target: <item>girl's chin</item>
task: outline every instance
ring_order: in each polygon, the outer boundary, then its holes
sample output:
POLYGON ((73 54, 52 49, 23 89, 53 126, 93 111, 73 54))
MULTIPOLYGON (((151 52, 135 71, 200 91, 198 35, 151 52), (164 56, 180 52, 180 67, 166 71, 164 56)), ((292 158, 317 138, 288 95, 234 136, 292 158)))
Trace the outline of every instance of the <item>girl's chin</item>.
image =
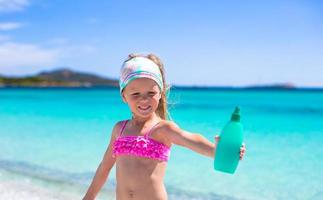
POLYGON ((145 115, 135 114, 132 116, 135 120, 136 119, 140 121, 144 121, 149 120, 152 116, 152 114, 148 115, 145 115))

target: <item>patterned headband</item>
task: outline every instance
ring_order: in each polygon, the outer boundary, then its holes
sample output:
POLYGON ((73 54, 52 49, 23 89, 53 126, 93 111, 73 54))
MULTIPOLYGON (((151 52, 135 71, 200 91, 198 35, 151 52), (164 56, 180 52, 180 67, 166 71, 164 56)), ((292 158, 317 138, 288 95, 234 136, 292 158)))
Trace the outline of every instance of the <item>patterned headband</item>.
POLYGON ((145 57, 138 57, 140 56, 129 59, 125 62, 124 63, 121 69, 120 77, 119 82, 120 90, 120 94, 124 88, 133 80, 139 78, 148 78, 153 80, 157 83, 161 90, 162 92, 163 88, 163 85, 162 76, 159 68, 158 65, 151 60, 145 57))

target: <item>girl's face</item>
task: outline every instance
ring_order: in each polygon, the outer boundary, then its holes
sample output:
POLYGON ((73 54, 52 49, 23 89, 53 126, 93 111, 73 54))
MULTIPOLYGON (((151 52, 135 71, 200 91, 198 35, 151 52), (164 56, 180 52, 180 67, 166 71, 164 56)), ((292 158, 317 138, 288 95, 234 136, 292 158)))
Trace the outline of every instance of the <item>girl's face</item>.
POLYGON ((134 116, 134 117, 147 118, 154 114, 158 106, 161 96, 160 89, 158 85, 154 80, 146 78, 139 78, 130 82, 124 89, 122 93, 122 97, 123 101, 127 103, 132 112, 134 116))

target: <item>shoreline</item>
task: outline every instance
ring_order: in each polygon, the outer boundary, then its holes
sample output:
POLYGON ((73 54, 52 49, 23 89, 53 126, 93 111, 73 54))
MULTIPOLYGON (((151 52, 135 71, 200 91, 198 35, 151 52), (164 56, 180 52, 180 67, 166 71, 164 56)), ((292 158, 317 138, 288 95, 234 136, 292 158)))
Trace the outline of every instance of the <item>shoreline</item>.
MULTIPOLYGON (((85 193, 88 185, 72 184, 65 181, 59 181, 59 182, 38 177, 36 178, 27 174, 23 174, 21 173, 0 168, 0 199, 17 200, 40 200, 44 199, 49 200, 70 200, 81 199, 85 193)), ((230 196, 225 196, 214 193, 204 193, 194 192, 189 190, 185 191, 180 189, 166 186, 169 200, 192 200, 190 199, 199 200, 240 200, 230 196)), ((106 184, 101 190, 96 199, 99 200, 115 200, 115 193, 114 188, 109 187, 108 188, 106 184)))
MULTIPOLYGON (((17 200, 44 200, 42 199, 51 200, 69 200, 82 199, 83 195, 84 195, 87 188, 83 185, 61 180, 50 180, 45 178, 41 178, 41 173, 39 177, 35 177, 31 175, 21 173, 0 168, 0 199, 17 200)), ((112 193, 113 191, 106 188, 103 188, 100 193, 96 199, 99 200, 107 200, 109 196, 114 196, 112 193)))
POLYGON ((0 199, 21 200, 38 200, 42 199, 51 200, 67 200, 78 199, 81 198, 74 195, 68 194, 63 194, 48 190, 48 189, 36 186, 27 182, 26 183, 22 182, 14 181, 8 181, 4 182, 0 182, 0 199))

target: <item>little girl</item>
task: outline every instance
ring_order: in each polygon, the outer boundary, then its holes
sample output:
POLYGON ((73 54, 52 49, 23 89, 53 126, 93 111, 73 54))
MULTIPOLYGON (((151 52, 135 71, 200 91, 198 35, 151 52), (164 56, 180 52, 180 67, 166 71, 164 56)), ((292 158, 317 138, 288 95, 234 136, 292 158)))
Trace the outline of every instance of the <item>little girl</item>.
MULTIPOLYGON (((186 147, 200 154, 213 158, 215 153, 216 145, 199 134, 191 133, 182 129, 174 122, 167 120, 167 116, 166 85, 163 64, 157 56, 150 54, 146 56, 130 54, 128 59, 123 64, 119 83, 122 100, 127 103, 132 114, 132 118, 128 120, 117 122, 112 131, 110 143, 98 168, 91 184, 83 200, 93 200, 96 196, 106 180, 112 167, 116 164, 116 200, 167 200, 167 194, 163 181, 170 153, 171 145, 176 144, 186 147)), ((245 155, 245 146, 243 145, 240 150, 240 160, 245 155)), ((220 137, 216 137, 217 142, 220 137)))

